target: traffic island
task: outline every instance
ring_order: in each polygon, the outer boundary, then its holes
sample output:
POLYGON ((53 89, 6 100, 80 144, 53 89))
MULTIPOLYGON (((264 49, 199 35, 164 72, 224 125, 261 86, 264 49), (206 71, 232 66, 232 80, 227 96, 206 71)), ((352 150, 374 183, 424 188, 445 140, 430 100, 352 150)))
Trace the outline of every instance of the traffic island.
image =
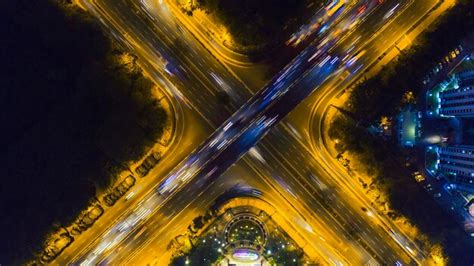
POLYGON ((170 245, 173 249, 173 258, 169 265, 317 265, 310 261, 304 251, 295 242, 272 218, 268 213, 254 206, 244 205, 228 208, 228 204, 224 204, 222 209, 214 209, 203 216, 199 216, 189 227, 190 229, 186 235, 177 236, 170 245))

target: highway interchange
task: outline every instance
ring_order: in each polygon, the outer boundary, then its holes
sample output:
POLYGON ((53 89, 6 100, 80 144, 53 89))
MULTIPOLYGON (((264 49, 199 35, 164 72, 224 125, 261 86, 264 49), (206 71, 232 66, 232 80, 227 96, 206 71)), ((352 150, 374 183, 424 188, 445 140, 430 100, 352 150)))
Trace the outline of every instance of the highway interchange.
MULTIPOLYGON (((179 132, 189 135, 189 130, 202 130, 185 148, 191 155, 187 156, 186 152, 165 159, 163 171, 156 175, 139 196, 117 208, 107 220, 115 222, 95 224, 88 239, 76 241, 54 262, 75 264, 104 262, 124 263, 151 253, 158 242, 165 246, 175 236, 183 232, 198 210, 203 211, 221 193, 238 183, 250 184, 262 191, 266 197, 275 199, 274 204, 292 207, 302 226, 302 234, 315 249, 326 250, 321 256, 328 258, 330 263, 358 264, 374 260, 384 264, 395 264, 398 260, 404 264, 417 264, 425 258, 409 240, 405 240, 392 224, 389 232, 386 218, 368 215, 359 209, 365 205, 353 191, 342 184, 337 168, 323 158, 315 158, 305 133, 313 104, 319 108, 327 107, 331 98, 338 94, 339 90, 359 78, 365 67, 376 61, 379 56, 435 5, 437 1, 388 1, 375 5, 359 17, 365 19, 347 29, 354 21, 356 6, 348 3, 327 31, 311 43, 270 83, 250 100, 256 89, 250 89, 237 78, 181 25, 174 18, 166 5, 157 1, 85 1, 81 4, 101 19, 109 31, 140 56, 140 62, 146 73, 175 96, 175 104, 180 106, 181 117, 186 123, 179 132), (303 230, 329 232, 324 235, 336 235, 344 247, 337 247, 321 244, 328 240, 312 241, 313 236, 303 230), (224 89, 231 95, 231 103, 223 105, 216 98, 216 94, 224 89), (269 130, 301 101, 304 111, 299 108, 280 124, 269 130), (237 160, 264 135, 251 155, 245 155, 241 161, 237 160), (339 27, 345 34, 334 34, 331 27, 339 27), (234 170, 245 180, 235 179, 234 170), (204 141, 205 133, 215 132, 204 141), (315 88, 316 92, 303 101, 315 88), (169 63, 164 72, 164 60, 169 63), (195 111, 199 116, 188 115, 195 111), (401 24, 396 18, 404 18, 401 24), (227 168, 237 164, 226 172, 227 168)), ((178 146, 188 138, 184 136, 177 139, 173 145, 178 146)))

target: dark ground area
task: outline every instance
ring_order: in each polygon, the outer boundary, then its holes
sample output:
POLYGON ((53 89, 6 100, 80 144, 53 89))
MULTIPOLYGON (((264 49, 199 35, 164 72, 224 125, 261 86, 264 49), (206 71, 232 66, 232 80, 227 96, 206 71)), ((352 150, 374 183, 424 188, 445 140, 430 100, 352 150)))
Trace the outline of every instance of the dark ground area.
POLYGON ((386 66, 377 76, 364 81, 355 87, 345 108, 352 114, 352 118, 341 115, 333 121, 330 130, 331 138, 342 140, 338 147, 339 151, 349 150, 359 155, 360 161, 375 173, 379 173, 375 181, 377 185, 388 192, 390 204, 397 213, 393 213, 394 217, 400 214, 405 216, 426 234, 433 243, 440 243, 450 260, 450 265, 472 265, 474 261, 474 242, 463 230, 459 224, 434 201, 411 176, 412 172, 418 170, 407 166, 405 160, 406 154, 394 143, 382 142, 371 135, 363 128, 355 124, 375 123, 383 116, 391 117, 398 113, 402 104, 402 97, 407 91, 411 91, 419 97, 423 97, 422 79, 439 60, 458 45, 460 41, 471 34, 474 27, 474 0, 462 0, 445 15, 427 32, 418 37, 416 44, 406 51, 395 61, 386 66))
POLYGON ((2 169, 0 200, 1 226, 0 265, 15 265, 31 256, 32 252, 40 249, 44 237, 52 228, 52 224, 67 225, 88 203, 95 195, 96 188, 107 187, 111 181, 111 174, 122 168, 123 163, 140 157, 162 133, 166 114, 157 101, 151 98, 152 83, 143 77, 140 70, 136 68, 131 72, 118 62, 118 57, 120 53, 103 34, 94 19, 76 9, 61 10, 52 1, 44 0, 0 1, 0 56, 2 63, 0 82, 0 100, 2 133, 0 138, 2 169))
POLYGON ((282 39, 287 37, 287 33, 292 32, 304 23, 308 16, 307 7, 310 1, 304 0, 208 0, 198 0, 198 2, 203 9, 211 13, 215 13, 220 20, 227 26, 230 32, 236 41, 244 46, 251 45, 260 45, 281 43, 282 39))

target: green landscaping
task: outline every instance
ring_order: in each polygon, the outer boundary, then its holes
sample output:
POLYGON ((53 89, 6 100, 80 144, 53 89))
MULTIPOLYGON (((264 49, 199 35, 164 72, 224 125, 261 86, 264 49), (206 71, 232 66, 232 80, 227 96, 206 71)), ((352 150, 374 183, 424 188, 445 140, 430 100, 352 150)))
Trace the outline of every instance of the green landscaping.
POLYGON ((243 220, 235 223, 230 229, 230 237, 229 241, 232 243, 236 243, 242 240, 247 240, 253 242, 262 246, 264 237, 262 232, 256 223, 250 220, 243 220))
POLYGON ((208 235, 202 238, 198 241, 194 243, 191 249, 186 252, 184 252, 179 256, 175 256, 172 260, 169 265, 177 266, 192 265, 197 265, 210 266, 217 262, 222 256, 222 252, 220 252, 221 247, 222 249, 221 243, 217 241, 214 235, 208 235))
MULTIPOLYGON (((292 244, 291 238, 283 232, 279 232, 270 236, 268 243, 265 248, 266 251, 264 255, 272 265, 278 265, 293 266, 302 265, 305 260, 305 255, 301 248, 297 247, 293 242, 292 244)), ((314 265, 313 263, 308 265, 314 265)))
POLYGON ((291 238, 288 234, 279 227, 272 218, 262 211, 258 209, 251 209, 250 214, 259 217, 258 221, 253 219, 242 219, 242 210, 245 216, 250 216, 248 206, 241 206, 231 209, 227 209, 222 212, 209 212, 205 215, 196 217, 188 228, 188 232, 182 235, 177 236, 168 246, 173 255, 170 265, 182 266, 187 265, 213 265, 226 257, 231 259, 234 251, 240 248, 256 250, 271 265, 320 265, 314 262, 310 263, 303 251, 291 238))

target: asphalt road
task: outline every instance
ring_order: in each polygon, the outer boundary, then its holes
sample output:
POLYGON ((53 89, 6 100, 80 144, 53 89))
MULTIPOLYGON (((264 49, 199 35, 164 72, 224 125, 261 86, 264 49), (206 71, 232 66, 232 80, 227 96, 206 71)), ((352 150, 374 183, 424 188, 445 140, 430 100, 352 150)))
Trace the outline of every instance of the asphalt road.
MULTIPOLYGON (((120 29, 126 28, 127 35, 117 33, 123 36, 132 36, 132 31, 140 37, 139 45, 135 44, 126 37, 131 46, 140 51, 140 56, 151 62, 158 62, 156 51, 160 51, 163 57, 174 66, 174 76, 168 78, 179 88, 185 88, 180 90, 187 98, 182 102, 193 107, 214 127, 222 123, 235 109, 239 102, 243 102, 250 97, 250 93, 242 84, 226 71, 225 67, 220 64, 211 56, 185 31, 184 32, 172 23, 162 23, 155 30, 151 30, 143 24, 149 25, 150 19, 143 19, 143 11, 136 13, 134 9, 127 5, 127 1, 118 1, 108 2, 104 1, 101 5, 106 5, 107 12, 115 12, 113 26, 120 29), (232 88, 234 94, 233 103, 224 107, 217 100, 213 101, 216 92, 222 90, 222 86, 210 73, 217 75, 232 88)), ((300 149, 287 151, 280 149, 301 145, 297 140, 286 131, 280 128, 280 132, 272 132, 262 141, 262 153, 264 158, 274 158, 275 164, 269 162, 273 167, 288 158, 288 153, 293 162, 282 167, 279 173, 285 173, 285 180, 291 180, 287 183, 300 183, 301 176, 308 175, 287 171, 295 167, 293 163, 303 158, 302 162, 308 161, 308 156, 300 149), (266 156, 269 152, 273 156, 266 156), (301 157, 294 156, 301 153, 301 157)), ((337 214, 343 213, 348 217, 341 222, 354 220, 353 216, 361 217, 365 214, 349 212, 354 207, 337 204, 329 207, 324 207, 321 209, 340 209, 337 214)), ((313 196, 311 200, 307 200, 306 205, 314 207, 319 210, 324 199, 313 196)), ((307 90, 311 92, 314 79, 309 79, 306 83, 302 83, 307 90)), ((319 166, 319 171, 313 170, 317 176, 328 176, 319 166)), ((382 244, 388 241, 386 236, 379 239, 382 244)), ((378 252, 382 258, 391 258, 384 255, 383 250, 378 252)), ((370 243, 369 236, 362 236, 365 242, 370 243)), ((154 73, 158 70, 152 66, 148 72, 154 73)), ((312 189, 304 189, 309 194, 318 190, 312 189)), ((166 14, 161 14, 163 21, 167 21, 166 14)), ((336 199, 342 198, 341 203, 348 195, 342 195, 336 199)), ((291 190, 300 191, 301 187, 296 186, 291 190)), ((370 38, 374 35, 369 31, 366 38, 370 38)), ((323 216, 330 218, 331 214, 327 213, 323 216)), ((300 193, 305 200, 305 193, 300 193)), ((384 247, 388 245, 378 245, 374 242, 379 247, 384 247)), ((276 108, 280 113, 282 108, 276 108)), ((207 170, 212 172, 214 167, 207 170)), ((274 179, 272 183, 279 182, 274 179)), ((219 160, 217 165, 222 165, 219 160)), ((236 147, 236 151, 242 148, 236 147)), ((366 222, 360 222, 362 226, 366 222)), ((378 234, 372 233, 372 237, 378 234)), ((392 250, 388 246, 386 250, 392 250)), ((349 37, 344 39, 350 41, 349 37)), ((290 96, 289 100, 295 98, 290 96)), ((359 221, 364 221, 362 217, 359 221)))

